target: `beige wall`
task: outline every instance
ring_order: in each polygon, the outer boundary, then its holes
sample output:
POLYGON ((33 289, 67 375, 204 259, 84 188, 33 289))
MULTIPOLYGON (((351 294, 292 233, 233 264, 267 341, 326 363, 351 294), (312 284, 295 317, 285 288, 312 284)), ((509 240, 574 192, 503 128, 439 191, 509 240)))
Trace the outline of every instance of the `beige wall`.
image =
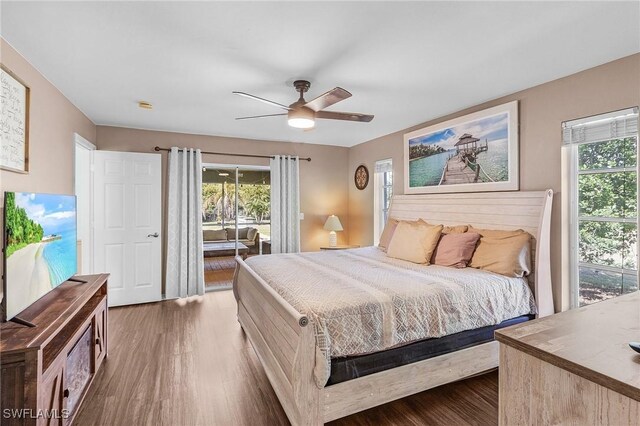
MULTIPOLYGON (((561 210, 560 206, 561 172, 561 122, 568 120, 640 105, 640 53, 625 58, 494 100, 369 141, 351 148, 349 152, 349 176, 353 174, 358 164, 365 164, 371 171, 376 160, 392 158, 394 167, 394 193, 403 194, 403 134, 413 130, 514 100, 519 100, 520 140, 520 190, 540 190, 551 188, 556 192, 552 216, 552 240, 551 244, 552 272, 556 310, 569 307, 568 285, 562 283, 562 265, 566 260, 561 257, 561 210)), ((368 245, 373 244, 373 184, 361 191, 349 185, 349 235, 351 244, 368 245)))
MULTIPOLYGON (((301 243, 303 251, 313 251, 328 243, 328 232, 321 229, 328 215, 337 214, 346 230, 338 234, 338 243, 342 244, 348 242, 348 196, 347 173, 348 149, 340 147, 297 143, 265 141, 142 130, 102 126, 97 126, 97 145, 100 150, 143 152, 152 153, 155 146, 166 147, 176 146, 200 148, 205 151, 258 154, 262 155, 287 154, 313 158, 311 162, 302 161, 300 165, 300 182, 301 210, 305 216, 301 223, 301 243)), ((208 163, 251 165, 269 165, 269 159, 203 155, 203 162, 208 163)), ((166 188, 166 153, 163 153, 163 189, 166 188)))
MULTIPOLYGON (((96 129, 94 124, 16 51, 0 37, 0 62, 30 87, 29 160, 29 174, 24 174, 0 170, 0 222, 4 220, 2 210, 4 191, 31 191, 36 192, 74 194, 74 161, 75 151, 74 132, 91 141, 95 141, 96 129)), ((0 262, 0 274, 2 271, 2 262, 0 262)), ((0 234, 0 245, 3 238, 0 234)))
POLYGON ((75 150, 74 133, 78 133, 87 140, 94 142, 96 137, 96 126, 57 89, 4 40, 0 38, 0 62, 9 69, 30 87, 30 111, 29 156, 30 170, 28 174, 0 171, 0 190, 5 191, 32 191, 36 192, 74 194, 74 154, 75 150))

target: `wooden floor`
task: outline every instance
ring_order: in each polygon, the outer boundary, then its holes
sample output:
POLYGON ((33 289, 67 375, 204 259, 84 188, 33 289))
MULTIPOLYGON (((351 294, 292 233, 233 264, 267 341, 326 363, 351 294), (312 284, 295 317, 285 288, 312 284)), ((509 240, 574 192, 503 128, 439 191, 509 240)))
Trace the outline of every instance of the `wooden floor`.
MULTIPOLYGON (((205 287, 206 291, 213 291, 217 290, 230 289, 233 284, 233 278, 236 265, 235 256, 224 256, 220 257, 204 257, 204 271, 205 287)), ((256 256, 256 254, 250 254, 246 257, 251 257, 256 256)))
MULTIPOLYGON (((218 291, 185 300, 173 301, 109 309, 109 356, 96 378, 74 423, 79 426, 96 425, 287 425, 288 421, 255 354, 236 321, 236 305, 231 291, 218 291)), ((428 391, 335 421, 331 425, 497 425, 497 373, 494 372, 428 391)))
POLYGON ((204 268, 205 288, 208 290, 216 290, 226 288, 231 288, 236 263, 234 256, 228 256, 224 257, 204 257, 204 268))

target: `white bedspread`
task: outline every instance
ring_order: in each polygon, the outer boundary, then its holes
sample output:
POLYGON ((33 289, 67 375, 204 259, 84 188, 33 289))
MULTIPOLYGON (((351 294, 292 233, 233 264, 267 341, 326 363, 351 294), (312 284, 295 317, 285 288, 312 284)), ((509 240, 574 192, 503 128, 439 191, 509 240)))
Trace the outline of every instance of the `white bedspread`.
POLYGON ((317 385, 322 388, 330 376, 330 358, 370 353, 428 338, 433 338, 495 324, 522 315, 535 313, 535 301, 526 280, 522 278, 511 278, 471 268, 459 269, 437 266, 425 266, 390 258, 375 246, 359 249, 293 254, 283 254, 252 257, 245 262, 300 313, 307 315, 315 328, 317 345, 315 375, 317 385))

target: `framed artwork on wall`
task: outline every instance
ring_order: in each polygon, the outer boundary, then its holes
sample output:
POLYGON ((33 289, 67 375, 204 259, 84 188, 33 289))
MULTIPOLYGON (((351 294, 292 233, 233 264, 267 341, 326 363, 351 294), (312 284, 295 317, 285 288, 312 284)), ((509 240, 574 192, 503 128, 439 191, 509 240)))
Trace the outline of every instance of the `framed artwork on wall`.
POLYGON ((29 112, 30 90, 28 86, 7 68, 0 64, 0 108, 1 112, 0 129, 2 140, 0 147, 0 169, 21 173, 29 173, 29 112))
POLYGON ((367 186, 369 182, 369 171, 365 165, 361 165, 357 167, 357 168, 354 174, 354 180, 356 188, 360 190, 364 190, 367 186))
POLYGON ((408 133, 404 135, 404 184, 405 194, 462 192, 505 191, 519 189, 518 101, 507 103, 408 133))

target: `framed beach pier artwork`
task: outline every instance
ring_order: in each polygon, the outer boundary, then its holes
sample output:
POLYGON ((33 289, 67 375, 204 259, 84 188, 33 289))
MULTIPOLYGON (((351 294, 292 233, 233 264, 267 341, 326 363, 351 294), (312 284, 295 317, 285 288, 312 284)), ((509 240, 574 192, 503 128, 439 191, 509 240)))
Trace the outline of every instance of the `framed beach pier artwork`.
POLYGON ((461 192, 474 192, 519 190, 518 126, 518 102, 511 102, 411 132, 404 135, 404 161, 405 171, 404 182, 405 194, 461 192))

